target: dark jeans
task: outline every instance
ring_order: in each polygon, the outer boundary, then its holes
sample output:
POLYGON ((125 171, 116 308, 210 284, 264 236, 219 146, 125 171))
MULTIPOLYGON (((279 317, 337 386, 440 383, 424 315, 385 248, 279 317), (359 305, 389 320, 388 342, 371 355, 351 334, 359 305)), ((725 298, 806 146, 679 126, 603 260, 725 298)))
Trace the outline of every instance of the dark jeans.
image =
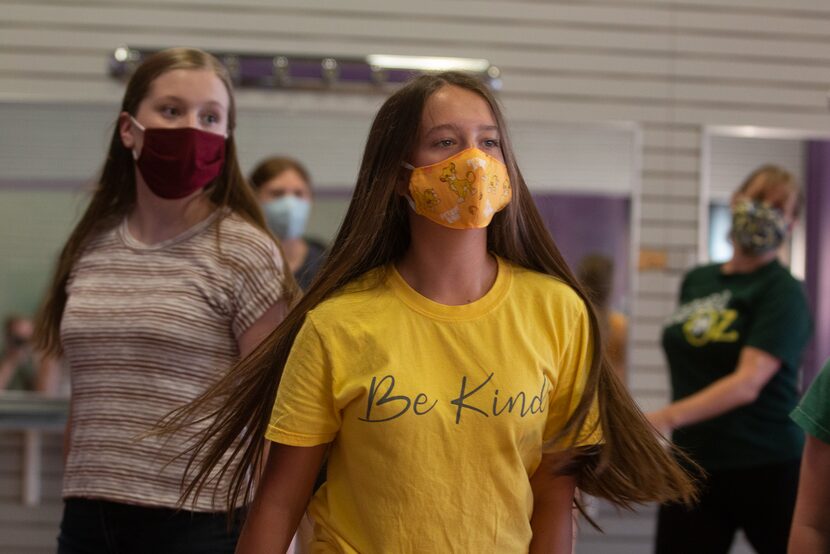
POLYGON ((656 554, 727 554, 737 530, 742 529, 753 548, 760 554, 784 554, 786 550, 797 491, 800 460, 786 463, 741 469, 712 471, 702 487, 700 502, 691 509, 675 504, 662 505, 659 509, 656 544, 656 554))
POLYGON ((241 517, 236 516, 229 531, 227 513, 205 513, 141 506, 98 500, 72 498, 66 500, 58 541, 58 554, 233 554, 241 527, 241 517))

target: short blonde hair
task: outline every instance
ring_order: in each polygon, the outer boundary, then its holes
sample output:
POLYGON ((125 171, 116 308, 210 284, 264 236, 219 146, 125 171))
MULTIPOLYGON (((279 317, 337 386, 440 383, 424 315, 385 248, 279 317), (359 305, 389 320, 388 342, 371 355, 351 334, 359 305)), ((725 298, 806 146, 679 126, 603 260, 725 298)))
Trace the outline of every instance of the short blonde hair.
MULTIPOLYGON (((773 191, 784 189, 787 193, 787 203, 793 200, 792 216, 797 219, 802 209, 804 200, 801 188, 791 173, 776 165, 768 164, 760 167, 750 174, 736 191, 734 196, 746 195, 750 189, 757 185, 757 190, 753 191, 752 198, 759 199, 767 196, 773 191)), ((775 206, 782 209, 785 206, 775 206)))

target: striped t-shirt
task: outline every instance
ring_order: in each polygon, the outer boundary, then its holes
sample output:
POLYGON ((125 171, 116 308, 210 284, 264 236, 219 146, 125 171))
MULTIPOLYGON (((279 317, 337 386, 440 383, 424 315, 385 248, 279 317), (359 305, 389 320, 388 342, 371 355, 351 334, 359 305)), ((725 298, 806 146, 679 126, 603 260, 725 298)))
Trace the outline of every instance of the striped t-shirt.
MULTIPOLYGON (((92 239, 73 269, 67 287, 68 298, 61 325, 61 340, 72 374, 72 420, 70 448, 64 476, 63 497, 86 497, 150 506, 176 507, 187 457, 172 459, 192 442, 193 431, 171 436, 145 436, 163 416, 198 396, 239 358, 238 339, 282 294, 283 263, 275 245, 266 234, 233 213, 217 210, 211 216, 174 238, 150 246, 140 243, 128 233, 126 222, 92 239)), ((195 505, 185 506, 196 511, 222 511, 225 487, 220 485, 213 503, 214 488, 206 488, 195 505)))

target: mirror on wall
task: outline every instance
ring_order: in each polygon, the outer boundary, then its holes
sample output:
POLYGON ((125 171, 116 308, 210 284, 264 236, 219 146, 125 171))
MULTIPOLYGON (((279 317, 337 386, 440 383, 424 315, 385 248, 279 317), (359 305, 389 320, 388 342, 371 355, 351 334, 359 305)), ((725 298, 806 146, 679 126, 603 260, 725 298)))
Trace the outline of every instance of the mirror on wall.
POLYGON ((731 217, 729 206, 732 193, 752 171, 764 164, 775 164, 792 173, 802 188, 805 204, 782 254, 782 260, 796 277, 803 281, 813 311, 815 341, 808 348, 804 363, 805 382, 809 382, 829 352, 827 338, 830 331, 830 314, 820 307, 830 304, 830 291, 822 280, 830 267, 830 258, 826 245, 826 232, 822 232, 822 221, 826 214, 827 196, 825 192, 830 181, 830 135, 809 131, 741 126, 718 126, 704 129, 702 149, 704 153, 700 197, 700 226, 699 257, 702 262, 724 262, 732 256, 732 246, 728 239, 731 217))
MULTIPOLYGON (((67 107, 48 104, 0 104, 0 117, 18 130, 13 140, 8 134, 0 136, 0 254, 5 262, 0 265, 0 315, 11 313, 33 315, 39 305, 61 247, 83 211, 112 135, 117 113, 116 105, 95 104, 67 107)), ((627 313, 636 276, 630 257, 638 250, 633 214, 639 207, 639 127, 627 124, 587 124, 533 121, 509 121, 517 159, 542 216, 567 262, 575 269, 583 257, 597 253, 610 259, 614 267, 611 309, 627 313)), ((364 113, 269 110, 259 105, 239 108, 236 138, 241 166, 246 173, 265 157, 277 154, 295 157, 308 167, 315 187, 315 200, 306 234, 326 244, 334 238, 347 207, 373 113, 368 105, 364 113)))
POLYGON ((639 251, 634 215, 639 209, 640 169, 640 146, 639 127, 627 124, 571 124, 528 122, 515 122, 511 129, 519 163, 543 219, 569 266, 576 271, 582 259, 590 255, 602 255, 613 263, 613 284, 609 309, 629 313, 632 292, 636 284, 636 269, 632 263, 632 253, 639 251))
MULTIPOLYGON (((701 235, 699 257, 702 262, 725 262, 731 257, 733 249, 728 235, 731 224, 730 200, 733 193, 752 171, 765 164, 774 164, 790 172, 803 187, 806 183, 807 151, 808 137, 789 132, 742 127, 720 127, 708 130, 704 135, 704 161, 701 200, 701 235)), ((797 277, 803 279, 805 275, 805 252, 806 214, 801 215, 783 252, 783 260, 797 277)))

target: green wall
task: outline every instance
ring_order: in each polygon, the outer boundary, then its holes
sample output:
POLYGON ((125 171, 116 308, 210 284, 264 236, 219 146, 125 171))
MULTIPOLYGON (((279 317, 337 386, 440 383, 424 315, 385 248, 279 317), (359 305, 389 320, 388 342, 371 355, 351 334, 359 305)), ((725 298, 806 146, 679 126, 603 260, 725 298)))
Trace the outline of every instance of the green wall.
POLYGON ((76 189, 60 190, 15 188, 10 190, 0 190, 0 319, 10 312, 33 314, 38 306, 51 275, 59 252, 73 225, 77 221, 86 202, 87 194, 76 189))

